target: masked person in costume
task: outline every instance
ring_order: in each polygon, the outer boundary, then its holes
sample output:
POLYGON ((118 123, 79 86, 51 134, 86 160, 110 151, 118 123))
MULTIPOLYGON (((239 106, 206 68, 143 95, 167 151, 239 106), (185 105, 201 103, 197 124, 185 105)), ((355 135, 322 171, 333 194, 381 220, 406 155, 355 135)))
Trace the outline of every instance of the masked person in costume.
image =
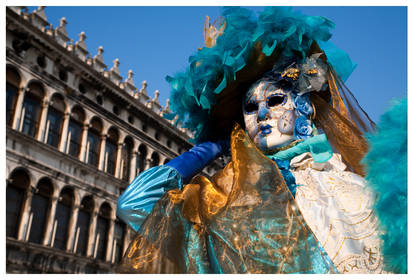
POLYGON ((363 133, 374 131, 375 126, 343 83, 353 69, 353 64, 345 53, 328 43, 333 23, 325 18, 305 16, 287 8, 266 8, 256 20, 251 11, 241 8, 224 8, 222 23, 215 27, 207 23, 204 32, 206 46, 189 59, 190 65, 187 71, 167 78, 172 87, 171 108, 176 118, 195 133, 193 148, 162 166, 153 167, 140 174, 119 198, 117 215, 137 232, 124 257, 120 271, 142 273, 384 273, 384 262, 378 222, 374 209, 376 196, 366 185, 363 166, 359 163, 369 148, 363 133), (197 174, 214 159, 227 152, 230 145, 231 160, 224 169, 209 178, 197 174))

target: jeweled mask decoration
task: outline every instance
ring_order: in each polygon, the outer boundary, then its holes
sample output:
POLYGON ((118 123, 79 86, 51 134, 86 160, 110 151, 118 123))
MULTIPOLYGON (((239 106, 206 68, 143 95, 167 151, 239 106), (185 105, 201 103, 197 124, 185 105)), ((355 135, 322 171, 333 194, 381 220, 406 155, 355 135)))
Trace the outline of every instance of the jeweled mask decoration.
POLYGON ((287 67, 273 69, 273 70, 251 86, 244 99, 243 108, 244 120, 247 132, 256 145, 260 149, 265 153, 271 152, 289 144, 294 140, 305 139, 312 136, 314 131, 312 120, 315 112, 309 98, 310 92, 322 90, 326 85, 326 77, 327 67, 319 58, 319 53, 306 59, 303 64, 289 63, 287 67))

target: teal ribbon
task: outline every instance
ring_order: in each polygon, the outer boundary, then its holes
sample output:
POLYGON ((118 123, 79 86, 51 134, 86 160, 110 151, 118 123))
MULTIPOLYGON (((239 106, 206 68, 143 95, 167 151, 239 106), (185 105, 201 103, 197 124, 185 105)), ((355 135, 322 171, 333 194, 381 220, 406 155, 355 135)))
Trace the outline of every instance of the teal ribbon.
POLYGON ((277 153, 270 155, 266 156, 272 160, 287 160, 289 161, 296 156, 300 155, 307 152, 310 152, 313 158, 314 162, 318 163, 322 163, 328 161, 332 157, 333 153, 330 144, 329 144, 325 134, 319 134, 321 135, 316 135, 303 141, 292 147, 286 150, 277 152, 277 153))

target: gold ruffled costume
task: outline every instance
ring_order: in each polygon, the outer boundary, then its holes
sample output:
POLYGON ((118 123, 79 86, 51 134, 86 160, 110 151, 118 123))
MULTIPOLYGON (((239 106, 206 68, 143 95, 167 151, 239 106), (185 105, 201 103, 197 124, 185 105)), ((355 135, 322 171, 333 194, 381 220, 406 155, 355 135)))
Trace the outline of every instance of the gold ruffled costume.
POLYGON ((236 126, 231 135, 232 162, 210 179, 202 176, 197 176, 181 190, 171 190, 157 203, 129 247, 122 263, 120 272, 139 273, 333 273, 337 271, 304 219, 276 164, 262 154, 240 127, 236 126))

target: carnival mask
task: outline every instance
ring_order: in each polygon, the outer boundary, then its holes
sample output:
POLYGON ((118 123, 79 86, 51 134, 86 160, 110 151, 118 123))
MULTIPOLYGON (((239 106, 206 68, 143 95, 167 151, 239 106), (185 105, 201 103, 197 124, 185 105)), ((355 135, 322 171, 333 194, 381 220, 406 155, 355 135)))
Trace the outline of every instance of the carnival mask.
POLYGON ((250 137, 257 146, 260 149, 265 153, 289 144, 294 138, 294 127, 297 116, 295 112, 294 103, 290 90, 285 86, 281 86, 269 80, 264 79, 255 83, 248 91, 244 100, 243 107, 244 120, 247 131, 250 137))

